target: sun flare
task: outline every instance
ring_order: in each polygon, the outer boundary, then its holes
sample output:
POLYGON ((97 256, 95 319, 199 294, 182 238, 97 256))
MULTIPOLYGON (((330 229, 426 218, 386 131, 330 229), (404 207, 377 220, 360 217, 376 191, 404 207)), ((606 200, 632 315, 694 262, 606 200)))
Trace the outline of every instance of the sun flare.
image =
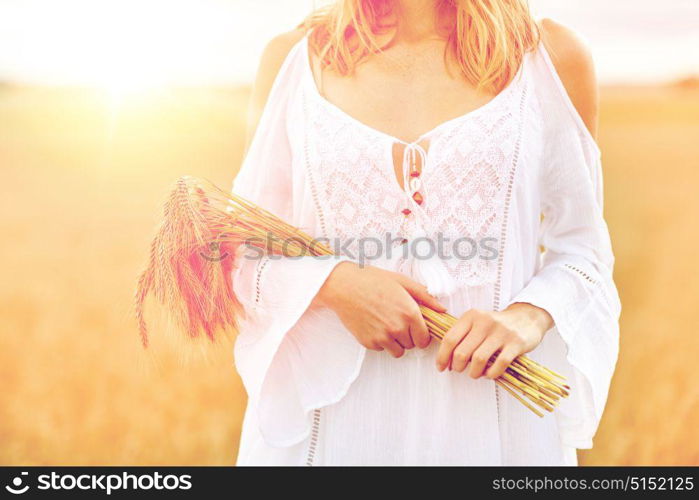
POLYGON ((42 15, 32 18, 31 30, 37 35, 24 37, 21 49, 28 56, 18 63, 33 80, 44 83, 88 86, 104 90, 107 95, 116 100, 174 85, 209 85, 234 80, 241 71, 240 59, 235 59, 235 37, 247 34, 251 27, 242 25, 242 19, 232 13, 233 4, 187 0, 67 0, 60 2, 40 2, 30 0, 42 15))
POLYGON ((173 83, 175 79, 175 67, 172 62, 176 53, 183 53, 177 42, 182 38, 180 26, 186 22, 186 12, 166 8, 168 2, 145 2, 141 4, 126 2, 110 2, 104 7, 104 17, 109 17, 109 22, 100 26, 99 32, 95 32, 92 42, 83 55, 86 59, 93 61, 92 72, 93 83, 104 89, 114 98, 123 98, 130 95, 173 83))

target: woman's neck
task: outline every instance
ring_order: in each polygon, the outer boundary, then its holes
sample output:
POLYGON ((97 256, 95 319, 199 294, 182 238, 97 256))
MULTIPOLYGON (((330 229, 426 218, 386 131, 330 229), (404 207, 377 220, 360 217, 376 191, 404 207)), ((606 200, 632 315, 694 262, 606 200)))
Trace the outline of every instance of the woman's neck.
POLYGON ((397 24, 397 29, 395 35, 395 40, 411 43, 419 42, 438 35, 438 23, 437 6, 438 0, 395 0, 395 13, 397 24))

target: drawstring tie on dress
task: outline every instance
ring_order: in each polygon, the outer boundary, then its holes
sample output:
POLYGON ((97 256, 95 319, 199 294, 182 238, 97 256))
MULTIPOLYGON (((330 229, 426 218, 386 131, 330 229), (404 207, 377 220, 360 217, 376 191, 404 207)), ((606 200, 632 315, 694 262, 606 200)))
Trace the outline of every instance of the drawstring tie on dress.
POLYGON ((407 226, 414 228, 409 233, 410 240, 405 244, 411 245, 406 259, 401 265, 401 270, 408 273, 414 279, 427 287, 428 293, 435 296, 442 295, 449 295, 455 291, 456 285, 444 263, 439 257, 439 253, 435 243, 428 235, 426 229, 432 225, 422 205, 425 199, 421 170, 425 169, 427 154, 423 147, 416 143, 406 143, 402 160, 403 189, 407 196, 408 206, 402 212, 405 217, 415 217, 414 223, 407 226), (420 170, 417 165, 417 158, 420 158, 420 170))

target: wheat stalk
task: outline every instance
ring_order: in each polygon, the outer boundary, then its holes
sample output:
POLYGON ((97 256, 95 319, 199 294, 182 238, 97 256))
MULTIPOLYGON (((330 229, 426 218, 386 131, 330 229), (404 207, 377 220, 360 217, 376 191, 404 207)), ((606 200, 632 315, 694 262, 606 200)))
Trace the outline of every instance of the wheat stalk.
MULTIPOLYGON (((148 264, 138 280, 135 299, 135 311, 143 347, 148 346, 148 333, 144 310, 146 298, 151 294, 165 307, 177 326, 191 337, 207 336, 212 342, 219 333, 236 333, 239 319, 245 312, 233 292, 232 273, 234 256, 241 245, 254 246, 266 252, 289 256, 311 255, 316 256, 333 255, 331 248, 260 207, 237 195, 223 191, 211 183, 191 177, 181 177, 164 204, 164 216, 151 245, 148 264), (211 258, 211 250, 218 251, 218 258, 211 258)), ((540 410, 552 412, 561 399, 568 396, 570 388, 564 382, 565 378, 525 356, 518 356, 495 382, 538 416, 544 416, 540 410)), ((441 340, 457 320, 453 316, 420 306, 431 336, 441 340)), ((497 353, 489 361, 488 366, 494 362, 497 353)))

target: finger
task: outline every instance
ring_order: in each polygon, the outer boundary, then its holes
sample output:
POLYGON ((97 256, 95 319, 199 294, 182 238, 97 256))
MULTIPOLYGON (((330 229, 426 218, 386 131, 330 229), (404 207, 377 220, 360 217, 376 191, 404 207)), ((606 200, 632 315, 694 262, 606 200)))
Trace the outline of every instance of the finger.
POLYGON ((482 376, 489 360, 494 353, 502 347, 502 341, 495 337, 489 335, 475 351, 471 357, 471 362, 469 371, 469 375, 474 379, 482 376))
POLYGON ((404 353, 404 348, 394 339, 390 338, 383 341, 379 344, 395 358, 400 358, 404 353))
POLYGON ((443 338, 437 354, 436 361, 437 369, 442 372, 449 364, 454 350, 471 329, 473 323, 471 317, 468 315, 464 315, 457 320, 443 338))
POLYGON ((459 372, 463 372, 472 361, 473 356, 476 351, 493 332, 493 325, 491 321, 478 310, 472 310, 468 312, 471 316, 473 324, 469 333, 456 348, 452 356, 452 369, 459 372), (457 364, 454 360, 458 360, 457 364))
POLYGON ((502 375, 510 365, 515 358, 521 353, 519 347, 512 345, 507 345, 502 349, 494 363, 487 369, 485 374, 487 378, 495 379, 502 375))
POLYGON ((466 336, 455 349, 452 355, 451 367, 453 371, 463 372, 471 361, 473 354, 480 346, 483 343, 487 336, 487 332, 475 322, 466 336))
POLYGON ((416 346, 422 349, 426 348, 430 344, 431 338, 427 327, 422 315, 418 313, 411 319, 410 326, 410 334, 413 341, 416 346))
POLYGON ((395 273, 398 281, 418 303, 422 304, 438 312, 446 312, 446 307, 440 303, 438 299, 428 293, 427 288, 423 285, 399 273, 395 273))
POLYGON ((368 349, 370 350, 377 351, 382 351, 385 349, 377 342, 371 341, 369 342, 361 344, 368 349))
POLYGON ((415 346, 413 339, 412 339, 409 327, 406 327, 406 329, 400 332, 393 335, 393 337, 398 344, 402 347, 407 350, 414 348, 415 346))

